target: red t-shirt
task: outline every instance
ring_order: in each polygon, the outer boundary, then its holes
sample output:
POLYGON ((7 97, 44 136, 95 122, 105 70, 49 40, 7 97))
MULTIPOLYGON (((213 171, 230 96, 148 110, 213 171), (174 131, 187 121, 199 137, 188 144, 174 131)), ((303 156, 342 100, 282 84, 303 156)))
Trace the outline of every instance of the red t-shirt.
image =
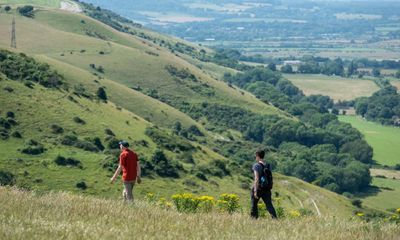
POLYGON ((123 172, 122 179, 124 181, 135 181, 137 177, 137 167, 138 157, 136 153, 128 149, 124 149, 121 153, 120 156, 119 163, 122 169, 122 174, 123 172))

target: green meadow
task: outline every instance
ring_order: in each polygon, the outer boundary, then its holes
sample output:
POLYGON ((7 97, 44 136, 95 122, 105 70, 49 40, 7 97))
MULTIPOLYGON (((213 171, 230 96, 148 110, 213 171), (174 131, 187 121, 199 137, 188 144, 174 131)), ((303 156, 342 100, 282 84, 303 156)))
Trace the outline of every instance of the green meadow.
POLYGON ((386 178, 378 177, 374 177, 372 183, 372 188, 366 193, 360 195, 362 198, 363 204, 369 207, 377 209, 384 211, 391 211, 391 212, 395 209, 399 208, 400 198, 400 179, 386 178))
POLYGON ((372 81, 359 79, 345 78, 337 76, 328 76, 320 74, 284 74, 284 76, 303 91, 307 95, 317 94, 326 95, 330 96, 334 101, 343 100, 351 100, 363 96, 369 96, 376 91, 379 90, 378 86, 372 81))
POLYGON ((340 120, 351 124, 365 135, 365 138, 369 144, 373 147, 374 153, 373 159, 377 161, 378 164, 384 165, 393 166, 400 163, 400 128, 396 127, 388 126, 384 126, 378 123, 370 122, 363 119, 357 116, 339 116, 340 120))

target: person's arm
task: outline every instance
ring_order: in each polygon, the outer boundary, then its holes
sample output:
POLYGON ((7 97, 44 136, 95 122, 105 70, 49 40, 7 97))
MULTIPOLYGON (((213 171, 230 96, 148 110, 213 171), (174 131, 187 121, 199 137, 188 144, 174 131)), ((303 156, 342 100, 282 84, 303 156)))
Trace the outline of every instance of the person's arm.
POLYGON ((116 178, 120 175, 121 171, 121 165, 119 165, 114 174, 112 178, 110 179, 112 184, 114 183, 116 178))
POLYGON ((259 183, 259 172, 256 170, 254 170, 254 182, 253 187, 254 193, 253 193, 255 198, 258 198, 257 193, 257 191, 259 183))
POLYGON ((122 170, 122 164, 123 166, 125 162, 123 161, 125 161, 124 157, 126 156, 122 154, 121 154, 119 158, 119 165, 115 172, 113 176, 110 180, 111 180, 111 183, 114 183, 116 178, 119 176, 122 170))
POLYGON ((141 181, 141 168, 140 163, 141 162, 137 161, 137 181, 140 185, 141 181))

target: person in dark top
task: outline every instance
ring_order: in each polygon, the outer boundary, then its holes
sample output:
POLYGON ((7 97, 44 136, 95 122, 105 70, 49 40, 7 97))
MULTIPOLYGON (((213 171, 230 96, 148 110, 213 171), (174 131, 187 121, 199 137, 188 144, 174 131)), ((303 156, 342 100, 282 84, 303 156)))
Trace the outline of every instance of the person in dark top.
POLYGON ((251 217, 257 219, 259 215, 258 214, 258 204, 260 197, 266 205, 266 208, 270 214, 273 219, 277 218, 276 212, 274 207, 272 203, 271 195, 272 183, 272 174, 269 168, 264 161, 265 152, 262 150, 260 150, 255 153, 256 163, 253 165, 252 170, 254 174, 254 182, 251 193, 251 217))

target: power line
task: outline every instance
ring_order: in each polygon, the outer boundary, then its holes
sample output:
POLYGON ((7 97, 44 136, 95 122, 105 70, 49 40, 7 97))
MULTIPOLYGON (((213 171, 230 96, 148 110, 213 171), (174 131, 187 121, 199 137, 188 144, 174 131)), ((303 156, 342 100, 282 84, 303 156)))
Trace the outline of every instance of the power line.
POLYGON ((11 48, 17 48, 16 43, 16 35, 15 22, 15 18, 13 18, 12 22, 12 26, 11 41, 11 48))

